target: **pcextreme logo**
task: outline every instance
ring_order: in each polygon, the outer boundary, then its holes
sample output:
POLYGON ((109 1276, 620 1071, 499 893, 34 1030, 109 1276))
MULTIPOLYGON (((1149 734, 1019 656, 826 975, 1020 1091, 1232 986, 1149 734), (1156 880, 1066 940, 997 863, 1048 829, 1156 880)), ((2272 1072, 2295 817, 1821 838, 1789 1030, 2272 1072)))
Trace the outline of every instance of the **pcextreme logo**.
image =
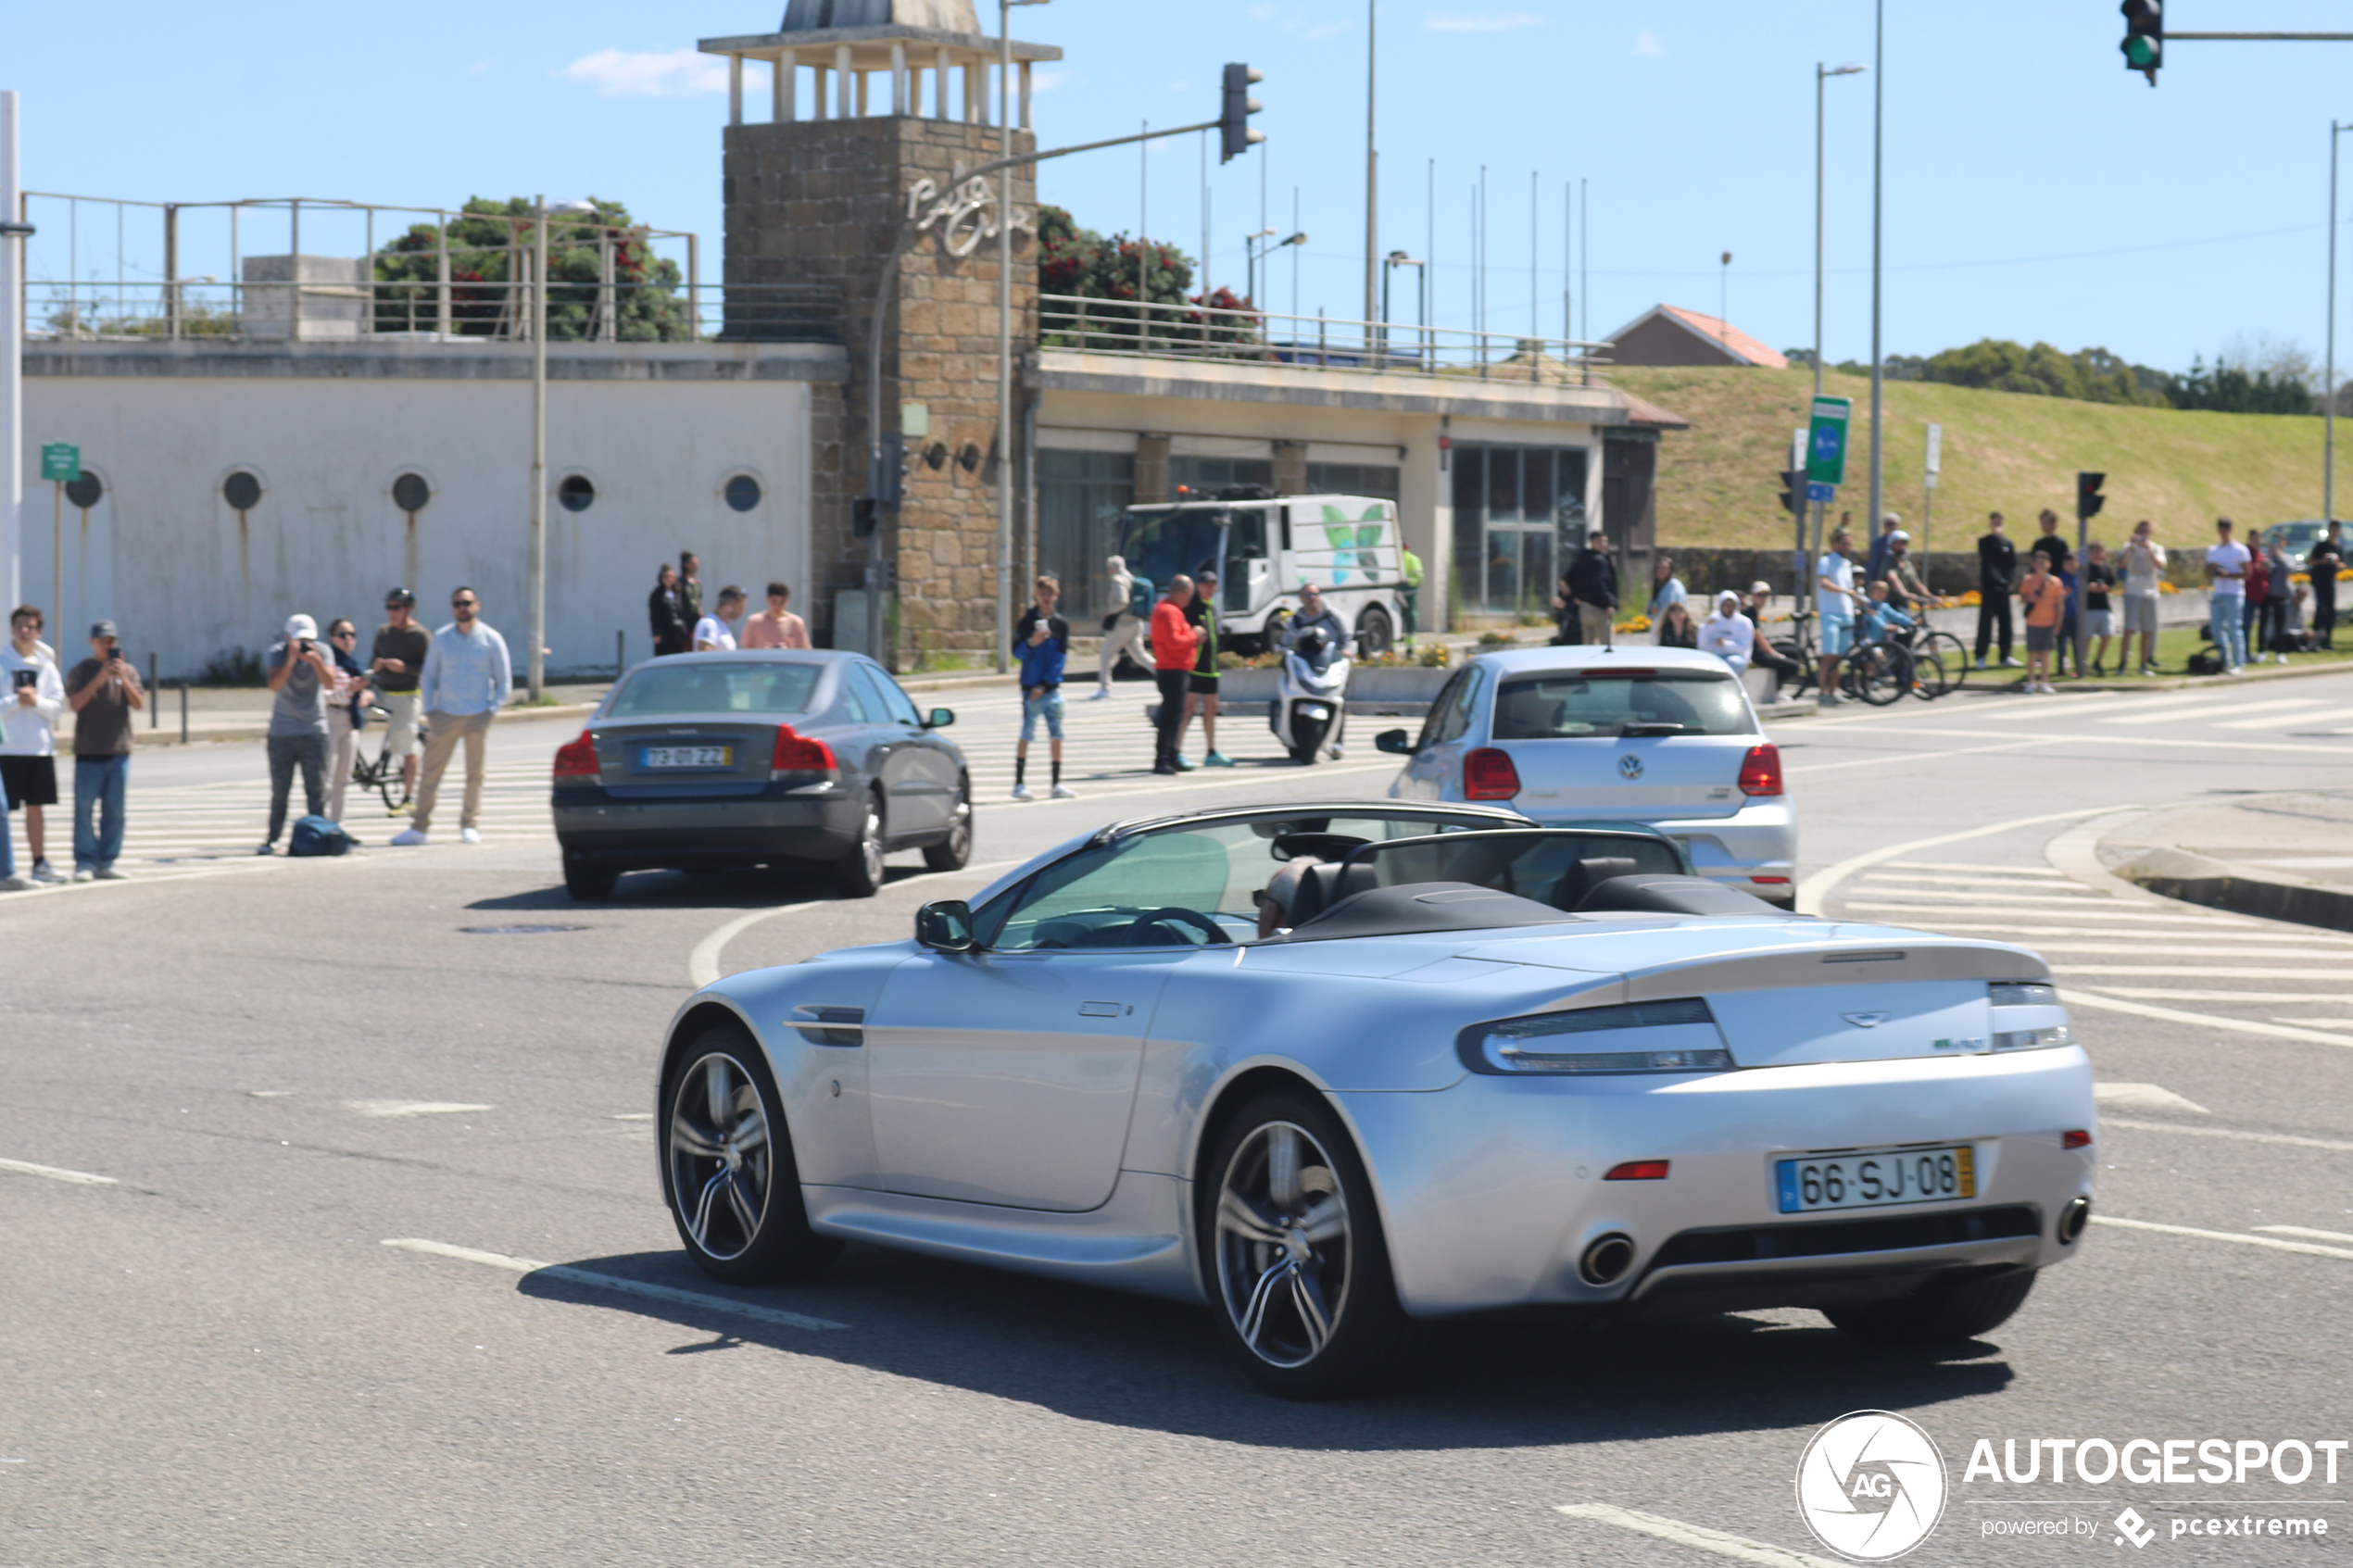
POLYGON ((1940 1450, 1923 1428, 1904 1417, 1882 1411, 1861 1411, 1843 1415, 1821 1427, 1808 1442, 1798 1465, 1795 1486, 1799 1512, 1818 1541, 1841 1556, 1858 1562, 1882 1562, 1900 1558, 1920 1544, 1936 1528, 1947 1500, 1947 1475, 1940 1450))

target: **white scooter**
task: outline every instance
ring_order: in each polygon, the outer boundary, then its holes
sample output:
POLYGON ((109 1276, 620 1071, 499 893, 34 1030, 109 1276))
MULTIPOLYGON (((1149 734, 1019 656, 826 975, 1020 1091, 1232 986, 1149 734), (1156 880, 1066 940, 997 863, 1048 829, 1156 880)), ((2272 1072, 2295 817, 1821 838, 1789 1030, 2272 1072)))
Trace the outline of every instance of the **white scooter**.
POLYGON ((1283 656, 1276 696, 1268 709, 1270 729, 1298 764, 1312 765, 1327 753, 1335 760, 1341 759, 1346 706, 1344 697, 1352 662, 1344 652, 1327 648, 1320 632, 1310 631, 1283 656))

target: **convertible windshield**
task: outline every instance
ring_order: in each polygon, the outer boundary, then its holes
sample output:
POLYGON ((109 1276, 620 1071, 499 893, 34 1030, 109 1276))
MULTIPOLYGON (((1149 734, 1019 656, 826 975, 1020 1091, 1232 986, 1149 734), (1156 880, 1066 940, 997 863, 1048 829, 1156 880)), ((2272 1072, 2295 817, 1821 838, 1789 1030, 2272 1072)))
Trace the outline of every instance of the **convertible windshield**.
POLYGON ((1495 700, 1492 735, 1497 741, 1681 734, 1728 735, 1750 733, 1753 727, 1738 684, 1730 674, 1703 671, 1582 670, 1546 672, 1504 679, 1495 700))
POLYGON ((719 713, 794 714, 809 711, 815 684, 824 668, 819 662, 749 661, 740 662, 664 661, 644 666, 633 672, 615 696, 605 715, 609 720, 719 713))

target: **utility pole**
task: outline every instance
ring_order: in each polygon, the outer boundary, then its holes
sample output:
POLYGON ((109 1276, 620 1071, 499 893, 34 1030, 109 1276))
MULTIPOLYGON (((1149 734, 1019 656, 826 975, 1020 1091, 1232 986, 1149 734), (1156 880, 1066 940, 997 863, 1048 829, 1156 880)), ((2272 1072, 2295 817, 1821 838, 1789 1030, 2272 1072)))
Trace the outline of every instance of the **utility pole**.
POLYGON ((547 200, 543 194, 535 196, 534 276, 532 285, 532 451, 530 479, 529 528, 527 689, 528 699, 536 706, 542 693, 544 671, 547 546, 546 420, 548 245, 547 200))
POLYGON ((2324 422, 2323 522, 2334 520, 2334 428, 2337 391, 2334 365, 2336 274, 2339 136, 2353 125, 2331 121, 2327 317, 2323 398, 2324 422))
MULTIPOLYGON (((21 602, 22 541, 21 520, 23 482, 22 318, 24 241, 33 230, 21 220, 19 95, 15 90, 0 91, 0 603, 11 607, 21 602)), ((49 607, 54 636, 64 637, 62 608, 49 607)))
POLYGON ((1375 0, 1367 0, 1367 89, 1364 297, 1363 320, 1373 321, 1378 299, 1378 156, 1376 141, 1377 35, 1377 10, 1375 0))
POLYGON ((1884 25, 1884 0, 1875 0, 1874 108, 1871 323, 1872 374, 1871 379, 1871 453, 1869 473, 1869 502, 1866 526, 1868 536, 1876 537, 1883 507, 1883 371, 1881 333, 1882 309, 1884 25))

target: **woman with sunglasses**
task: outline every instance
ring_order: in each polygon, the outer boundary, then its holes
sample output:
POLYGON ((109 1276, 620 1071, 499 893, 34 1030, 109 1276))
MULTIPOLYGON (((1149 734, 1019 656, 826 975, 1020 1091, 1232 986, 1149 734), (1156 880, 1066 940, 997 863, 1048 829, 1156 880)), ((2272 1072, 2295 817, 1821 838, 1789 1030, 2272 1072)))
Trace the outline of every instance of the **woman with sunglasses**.
POLYGON ((357 630, 354 621, 339 618, 331 623, 327 639, 336 675, 328 701, 329 755, 326 817, 341 824, 347 785, 352 779, 359 730, 363 727, 369 696, 370 673, 356 656, 357 630))

